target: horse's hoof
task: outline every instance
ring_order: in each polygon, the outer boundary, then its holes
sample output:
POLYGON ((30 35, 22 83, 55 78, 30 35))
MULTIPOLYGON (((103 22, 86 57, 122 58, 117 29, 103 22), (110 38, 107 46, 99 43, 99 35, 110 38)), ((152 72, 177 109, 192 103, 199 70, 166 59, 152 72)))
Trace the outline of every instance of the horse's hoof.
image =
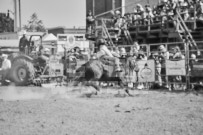
POLYGON ((130 94, 128 89, 126 89, 125 92, 126 92, 128 96, 132 97, 134 96, 130 94))

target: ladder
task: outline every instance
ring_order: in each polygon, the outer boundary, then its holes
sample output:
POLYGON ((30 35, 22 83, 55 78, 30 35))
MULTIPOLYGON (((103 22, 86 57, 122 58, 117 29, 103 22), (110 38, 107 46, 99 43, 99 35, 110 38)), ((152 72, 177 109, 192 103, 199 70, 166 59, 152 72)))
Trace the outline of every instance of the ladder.
POLYGON ((133 43, 133 41, 129 32, 127 29, 124 29, 123 31, 129 45, 132 45, 133 43))
POLYGON ((115 46, 110 35, 105 23, 103 19, 102 20, 102 31, 105 37, 107 37, 109 39, 110 45, 114 47, 115 46))
MULTIPOLYGON (((184 21, 179 12, 177 12, 177 24, 175 25, 179 25, 182 31, 183 30, 185 32, 186 36, 188 36, 189 43, 190 45, 195 47, 197 51, 198 55, 199 55, 200 52, 198 47, 194 39, 193 38, 193 37, 190 32, 187 26, 184 21)), ((179 31, 178 33, 180 34, 179 31)))

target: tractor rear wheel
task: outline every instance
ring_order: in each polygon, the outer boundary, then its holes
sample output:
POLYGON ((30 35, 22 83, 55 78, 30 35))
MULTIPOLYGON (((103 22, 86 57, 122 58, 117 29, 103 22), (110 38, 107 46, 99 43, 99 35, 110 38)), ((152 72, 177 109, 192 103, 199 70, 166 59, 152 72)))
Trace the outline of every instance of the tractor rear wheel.
POLYGON ((29 61, 24 60, 26 59, 17 59, 13 64, 11 70, 11 80, 16 84, 14 85, 21 86, 25 86, 29 85, 33 81, 35 73, 34 67, 32 63, 29 61))

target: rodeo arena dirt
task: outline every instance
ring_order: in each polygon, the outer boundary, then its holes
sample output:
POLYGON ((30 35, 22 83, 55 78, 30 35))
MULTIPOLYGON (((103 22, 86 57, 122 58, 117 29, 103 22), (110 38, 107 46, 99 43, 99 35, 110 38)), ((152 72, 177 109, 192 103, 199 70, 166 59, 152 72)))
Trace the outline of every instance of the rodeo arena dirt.
MULTIPOLYGON (((0 61, 1 65, 0 72, 1 79, 0 94, 0 135, 119 135, 203 135, 203 89, 203 0, 161 0, 153 6, 148 0, 143 6, 143 1, 138 1, 118 7, 114 7, 108 11, 100 13, 96 13, 95 6, 91 9, 87 8, 86 25, 86 29, 84 34, 72 33, 52 33, 45 29, 46 32, 30 31, 29 27, 25 27, 20 31, 17 30, 16 18, 15 14, 20 8, 16 4, 20 4, 20 0, 14 0, 15 11, 13 20, 11 16, 12 11, 8 10, 8 13, 0 13, 0 61), (123 10, 125 7, 132 10, 123 10)), ((34 28, 34 21, 29 26, 34 28)), ((98 1, 92 0, 93 4, 98 1)), ((111 0, 115 4, 116 0, 111 0)))

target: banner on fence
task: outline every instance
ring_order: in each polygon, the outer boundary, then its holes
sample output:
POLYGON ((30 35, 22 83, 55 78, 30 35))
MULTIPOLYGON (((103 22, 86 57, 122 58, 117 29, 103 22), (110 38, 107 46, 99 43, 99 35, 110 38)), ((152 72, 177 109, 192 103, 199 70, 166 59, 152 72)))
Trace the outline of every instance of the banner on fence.
POLYGON ((126 77, 125 75, 126 79, 126 82, 130 83, 145 82, 155 82, 155 64, 154 60, 145 60, 143 61, 137 61, 138 68, 136 69, 138 70, 134 70, 128 69, 128 73, 126 77))
POLYGON ((145 61, 138 61, 139 70, 138 75, 138 82, 155 82, 155 64, 154 60, 149 60, 145 61))
POLYGON ((143 82, 155 82, 155 64, 154 60, 147 60, 142 61, 137 61, 139 71, 138 69, 138 72, 132 71, 130 70, 127 76, 126 77, 126 81, 130 83, 143 82))
POLYGON ((182 76, 186 75, 186 71, 185 60, 174 61, 166 60, 166 75, 171 76, 175 76, 179 75, 182 76))

